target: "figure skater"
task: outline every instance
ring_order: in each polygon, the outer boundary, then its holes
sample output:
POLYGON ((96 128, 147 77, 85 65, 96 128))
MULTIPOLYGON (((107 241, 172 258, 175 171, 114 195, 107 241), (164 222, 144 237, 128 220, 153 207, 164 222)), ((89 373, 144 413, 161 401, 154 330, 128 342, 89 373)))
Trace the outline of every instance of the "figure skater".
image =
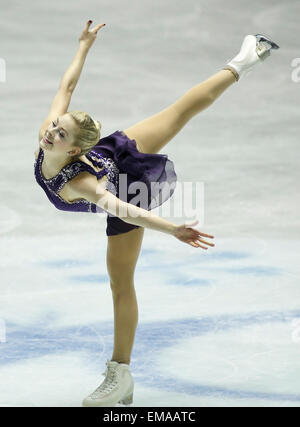
POLYGON ((255 64, 260 63, 270 55, 271 49, 279 49, 278 45, 264 35, 247 35, 244 39, 239 53, 221 69, 206 80, 193 87, 171 105, 154 115, 122 131, 118 130, 106 137, 100 139, 100 123, 81 111, 68 111, 70 100, 77 83, 88 52, 96 38, 98 31, 106 24, 100 24, 91 29, 92 20, 88 20, 79 38, 79 47, 71 64, 63 76, 57 93, 52 103, 49 114, 42 125, 39 134, 39 146, 36 152, 34 169, 37 182, 44 190, 51 203, 60 210, 80 212, 107 212, 107 225, 106 232, 108 240, 106 257, 107 267, 113 299, 114 313, 114 346, 111 360, 106 361, 105 379, 99 387, 82 401, 83 406, 102 406, 107 407, 121 404, 130 405, 133 400, 134 383, 130 370, 130 361, 138 319, 138 309, 134 284, 134 273, 142 242, 145 227, 172 235, 181 241, 197 248, 207 249, 215 245, 207 240, 215 237, 191 227, 199 222, 177 225, 151 213, 151 209, 161 204, 173 194, 176 175, 173 163, 166 154, 157 154, 183 127, 193 117, 209 106, 231 85, 249 72, 255 64), (127 177, 127 190, 132 183, 141 182, 150 190, 143 208, 131 202, 133 195, 127 194, 121 196, 119 176, 127 177), (151 185, 153 181, 161 185, 151 193, 151 185), (164 186, 169 188, 168 192, 163 192, 164 186))

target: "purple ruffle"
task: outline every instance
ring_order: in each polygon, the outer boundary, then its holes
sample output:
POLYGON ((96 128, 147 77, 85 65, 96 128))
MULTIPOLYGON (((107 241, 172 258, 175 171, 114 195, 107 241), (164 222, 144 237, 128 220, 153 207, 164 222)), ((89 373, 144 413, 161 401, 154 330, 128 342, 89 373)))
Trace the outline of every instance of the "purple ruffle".
MULTIPOLYGON (((142 202, 133 203, 140 207, 150 210, 159 206, 171 197, 176 187, 177 177, 174 167, 174 163, 164 154, 158 154, 143 153, 139 152, 136 146, 136 141, 128 138, 122 131, 116 131, 108 136, 100 139, 98 143, 91 150, 113 159, 119 169, 120 174, 127 174, 127 186, 135 182, 140 181, 146 184, 147 188, 147 206, 144 205, 145 198, 142 202)), ((126 200, 122 197, 122 193, 118 187, 116 196, 128 202, 134 197, 140 194, 139 190, 134 191, 134 194, 127 193, 126 200)))

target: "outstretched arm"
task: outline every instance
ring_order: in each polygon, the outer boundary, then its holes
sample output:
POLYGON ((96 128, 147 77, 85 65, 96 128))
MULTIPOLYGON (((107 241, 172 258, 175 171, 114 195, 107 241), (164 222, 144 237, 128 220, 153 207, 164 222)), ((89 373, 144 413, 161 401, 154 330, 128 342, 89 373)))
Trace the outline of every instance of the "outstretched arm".
POLYGON ((204 237, 213 238, 215 237, 204 233, 203 233, 196 229, 191 227, 191 225, 195 225, 199 222, 197 220, 193 223, 189 225, 187 223, 180 225, 175 224, 166 220, 150 211, 136 206, 130 203, 127 203, 118 198, 105 189, 103 193, 97 201, 97 205, 101 207, 108 212, 119 217, 119 218, 128 223, 151 229, 173 235, 176 238, 194 247, 202 247, 204 250, 209 248, 200 244, 203 243, 210 246, 214 246, 214 244, 201 239, 204 237))
POLYGON ((79 38, 79 47, 72 62, 64 74, 61 80, 58 91, 54 98, 48 115, 41 127, 39 134, 39 140, 40 140, 50 122, 56 119, 57 117, 66 113, 70 103, 72 94, 75 88, 80 76, 87 54, 89 50, 96 38, 98 30, 106 24, 100 24, 89 30, 92 21, 88 21, 82 33, 79 38))
POLYGON ((202 239, 203 237, 214 238, 214 236, 203 233, 198 230, 191 227, 191 225, 196 225, 197 221, 189 225, 186 223, 178 225, 168 221, 150 211, 125 202, 118 198, 110 192, 105 189, 103 182, 98 182, 96 177, 87 172, 83 172, 68 182, 69 188, 72 193, 72 198, 76 198, 80 197, 90 201, 106 211, 128 223, 173 235, 178 239, 195 247, 200 247, 204 249, 209 249, 200 243, 211 246, 215 245, 202 239))
POLYGON ((100 24, 89 30, 92 21, 88 21, 79 39, 79 47, 77 52, 71 64, 65 73, 61 81, 60 86, 72 91, 75 89, 77 83, 81 73, 85 59, 89 50, 96 38, 98 30, 106 24, 100 24))

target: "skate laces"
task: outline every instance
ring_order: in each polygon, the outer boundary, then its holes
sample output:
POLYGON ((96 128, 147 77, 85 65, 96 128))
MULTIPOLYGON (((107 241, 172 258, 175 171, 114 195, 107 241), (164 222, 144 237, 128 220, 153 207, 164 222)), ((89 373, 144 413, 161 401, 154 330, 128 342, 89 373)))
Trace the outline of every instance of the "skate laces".
POLYGON ((109 365, 109 362, 106 362, 107 367, 106 371, 102 373, 102 375, 106 376, 104 381, 103 382, 91 395, 92 398, 96 398, 100 395, 102 395, 111 392, 118 384, 118 378, 117 373, 116 371, 118 366, 117 365, 115 366, 109 365))

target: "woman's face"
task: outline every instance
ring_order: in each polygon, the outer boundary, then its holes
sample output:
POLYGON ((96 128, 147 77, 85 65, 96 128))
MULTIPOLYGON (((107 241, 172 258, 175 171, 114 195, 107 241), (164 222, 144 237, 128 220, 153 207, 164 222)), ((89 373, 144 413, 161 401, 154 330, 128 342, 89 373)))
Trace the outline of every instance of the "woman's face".
POLYGON ((74 144, 77 128, 76 124, 72 117, 67 113, 60 116, 50 123, 44 134, 40 144, 42 148, 55 153, 67 156, 72 155, 78 155, 80 152, 80 147, 72 145, 74 144))

